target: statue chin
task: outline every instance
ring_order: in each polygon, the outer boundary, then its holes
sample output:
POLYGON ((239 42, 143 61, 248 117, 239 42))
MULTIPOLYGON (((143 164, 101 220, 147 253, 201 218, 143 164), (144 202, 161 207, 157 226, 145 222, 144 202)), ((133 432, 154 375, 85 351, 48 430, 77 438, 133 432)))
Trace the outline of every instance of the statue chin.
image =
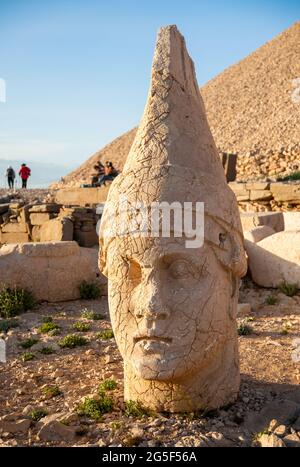
POLYGON ((174 364, 176 365, 176 362, 171 362, 169 360, 165 360, 158 355, 141 358, 139 361, 132 362, 133 369, 136 375, 141 378, 145 380, 152 381, 157 381, 166 382, 174 380, 174 377, 178 376, 174 364))

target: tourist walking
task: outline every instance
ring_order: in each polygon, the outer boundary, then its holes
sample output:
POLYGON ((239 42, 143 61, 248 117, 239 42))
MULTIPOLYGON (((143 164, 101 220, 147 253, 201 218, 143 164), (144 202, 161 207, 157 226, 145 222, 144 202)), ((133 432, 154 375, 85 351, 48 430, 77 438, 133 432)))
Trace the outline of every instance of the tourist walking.
POLYGON ((27 188, 27 183, 29 176, 30 178, 31 172, 31 171, 29 167, 24 163, 21 166, 19 173, 20 178, 21 176, 22 184, 22 188, 25 189, 27 188))
POLYGON ((8 166, 6 173, 7 182, 8 182, 9 189, 13 189, 14 188, 14 184, 15 178, 16 177, 14 169, 13 170, 12 166, 8 166))

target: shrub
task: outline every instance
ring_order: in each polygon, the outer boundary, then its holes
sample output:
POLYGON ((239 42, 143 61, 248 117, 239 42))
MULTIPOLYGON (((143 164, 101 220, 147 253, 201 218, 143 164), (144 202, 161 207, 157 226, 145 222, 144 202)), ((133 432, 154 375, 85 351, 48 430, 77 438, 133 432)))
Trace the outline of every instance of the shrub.
POLYGON ((292 329, 292 325, 289 321, 288 323, 285 323, 282 327, 281 334, 284 335, 288 335, 290 330, 292 329))
POLYGON ((90 325, 86 323, 80 322, 76 322, 78 323, 75 323, 73 327, 76 331, 81 332, 88 332, 90 329, 90 325))
POLYGON ((50 346, 45 346, 40 349, 40 353, 41 353, 45 355, 49 355, 55 353, 55 350, 50 346))
POLYGON ((6 333, 11 329, 19 326, 19 324, 17 320, 13 319, 1 319, 0 322, 0 332, 4 332, 6 333))
POLYGON ((295 181, 300 180, 300 171, 298 170, 291 173, 292 174, 283 177, 281 176, 277 177, 277 181, 295 181))
POLYGON ((60 347, 65 348, 74 348, 78 346, 83 346, 87 344, 87 340, 84 337, 76 335, 66 335, 59 343, 60 347))
POLYGON ((279 290, 284 294, 289 297, 291 297, 295 296, 298 292, 298 285, 296 284, 292 284, 285 282, 284 282, 279 286, 279 290))
POLYGON ((104 330, 97 334, 97 339, 108 340, 112 339, 114 338, 114 334, 112 330, 110 329, 108 330, 104 330))
POLYGON ((115 380, 109 379, 107 379, 100 383, 99 388, 99 393, 103 393, 102 392, 115 390, 117 387, 117 383, 115 380))
POLYGON ((0 316, 7 318, 13 317, 29 310, 32 309, 35 303, 32 293, 27 290, 15 287, 16 288, 2 287, 0 290, 0 316))
POLYGON ((55 331, 60 331, 61 328, 60 327, 58 324, 54 323, 51 321, 52 322, 47 322, 43 323, 41 327, 40 327, 38 331, 41 333, 46 334, 55 331))
POLYGON ((41 420, 43 418, 48 415, 48 414, 47 410, 43 409, 34 409, 29 415, 32 420, 37 422, 41 420))
POLYGON ((84 309, 81 314, 81 318, 84 319, 88 320, 92 320, 96 321, 105 319, 105 317, 104 315, 95 313, 93 310, 84 309))
POLYGON ((24 352, 26 353, 22 354, 22 358, 23 362, 33 361, 31 360, 35 359, 35 355, 33 353, 29 352, 24 352))
POLYGON ((101 420, 103 414, 106 413, 111 412, 113 408, 113 401, 103 393, 101 393, 98 399, 86 397, 84 401, 79 404, 77 408, 77 413, 81 416, 85 416, 89 418, 97 421, 101 420))
POLYGON ((124 413, 126 417, 133 417, 137 418, 145 416, 148 416, 150 412, 148 408, 143 407, 139 402, 130 400, 125 402, 125 408, 124 413))
POLYGON ((269 295, 266 299, 266 304, 271 305, 275 305, 277 304, 279 300, 278 301, 278 297, 275 297, 277 296, 270 294, 272 295, 269 295))
POLYGON ((239 324, 237 332, 239 336, 245 336, 253 334, 253 330, 252 326, 248 325, 245 321, 243 321, 239 324))
POLYGON ((43 394, 49 398, 57 397, 58 396, 62 394, 58 386, 45 386, 42 390, 43 394))
POLYGON ((37 343, 38 343, 38 339, 32 338, 28 338, 28 339, 22 342, 21 344, 22 348, 27 349, 31 348, 31 347, 37 343))
POLYGON ((45 323, 49 323, 53 322, 53 318, 49 316, 45 316, 42 318, 42 322, 45 323))
POLYGON ((101 290, 98 284, 92 282, 90 283, 89 283, 85 281, 80 284, 79 288, 80 294, 81 299, 95 300, 95 299, 99 298, 101 294, 101 290))

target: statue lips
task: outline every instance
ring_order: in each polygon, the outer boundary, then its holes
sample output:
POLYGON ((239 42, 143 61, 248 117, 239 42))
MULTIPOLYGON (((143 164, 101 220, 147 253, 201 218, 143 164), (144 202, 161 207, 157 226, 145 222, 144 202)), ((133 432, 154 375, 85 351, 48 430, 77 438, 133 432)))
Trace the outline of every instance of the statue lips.
POLYGON ((172 342, 172 338, 165 337, 161 336, 151 335, 140 335, 135 337, 134 338, 134 346, 138 345, 140 349, 143 353, 150 354, 155 354, 164 352, 165 346, 169 346, 172 342))

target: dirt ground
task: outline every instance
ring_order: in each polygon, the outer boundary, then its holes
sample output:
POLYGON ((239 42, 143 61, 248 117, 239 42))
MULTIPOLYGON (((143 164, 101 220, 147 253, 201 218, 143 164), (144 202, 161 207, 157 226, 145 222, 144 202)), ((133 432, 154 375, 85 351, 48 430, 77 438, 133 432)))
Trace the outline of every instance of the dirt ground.
POLYGON ((149 413, 140 415, 124 413, 122 360, 113 338, 106 339, 100 332, 111 329, 106 296, 96 301, 79 301, 55 304, 42 303, 33 310, 16 318, 19 326, 1 334, 7 345, 7 363, 0 363, 0 446, 149 446, 250 446, 279 443, 289 446, 300 446, 300 333, 300 293, 292 298, 281 293, 255 287, 250 280, 245 279, 240 294, 240 303, 251 303, 252 311, 246 315, 238 318, 238 326, 246 325, 249 334, 239 336, 242 381, 239 399, 232 406, 206 414, 189 414, 173 415, 149 413), (116 380, 117 388, 106 393, 113 401, 113 410, 96 421, 87 416, 78 416, 77 411, 78 404, 86 397, 97 397, 99 384, 108 379, 116 380), (58 342, 67 334, 76 334, 85 337, 88 341, 85 346, 72 349, 59 348, 58 342), (60 335, 42 334, 39 329, 45 320, 50 317, 60 328, 60 335), (103 315, 101 320, 85 319, 82 314, 85 309, 103 315), (89 324, 91 328, 86 332, 75 331, 73 325, 78 322, 89 324), (38 421, 32 420, 33 412, 42 408, 48 414, 38 421), (25 350, 21 345, 29 337, 37 339, 38 343, 25 350), (55 395, 46 393, 47 386, 59 388, 59 394, 55 395), (267 305, 266 300, 271 295, 275 295, 278 301, 275 305, 267 305), (47 355, 41 352, 44 346, 53 348, 54 353, 47 355), (34 356, 32 361, 23 362, 25 352, 30 353, 34 356))

